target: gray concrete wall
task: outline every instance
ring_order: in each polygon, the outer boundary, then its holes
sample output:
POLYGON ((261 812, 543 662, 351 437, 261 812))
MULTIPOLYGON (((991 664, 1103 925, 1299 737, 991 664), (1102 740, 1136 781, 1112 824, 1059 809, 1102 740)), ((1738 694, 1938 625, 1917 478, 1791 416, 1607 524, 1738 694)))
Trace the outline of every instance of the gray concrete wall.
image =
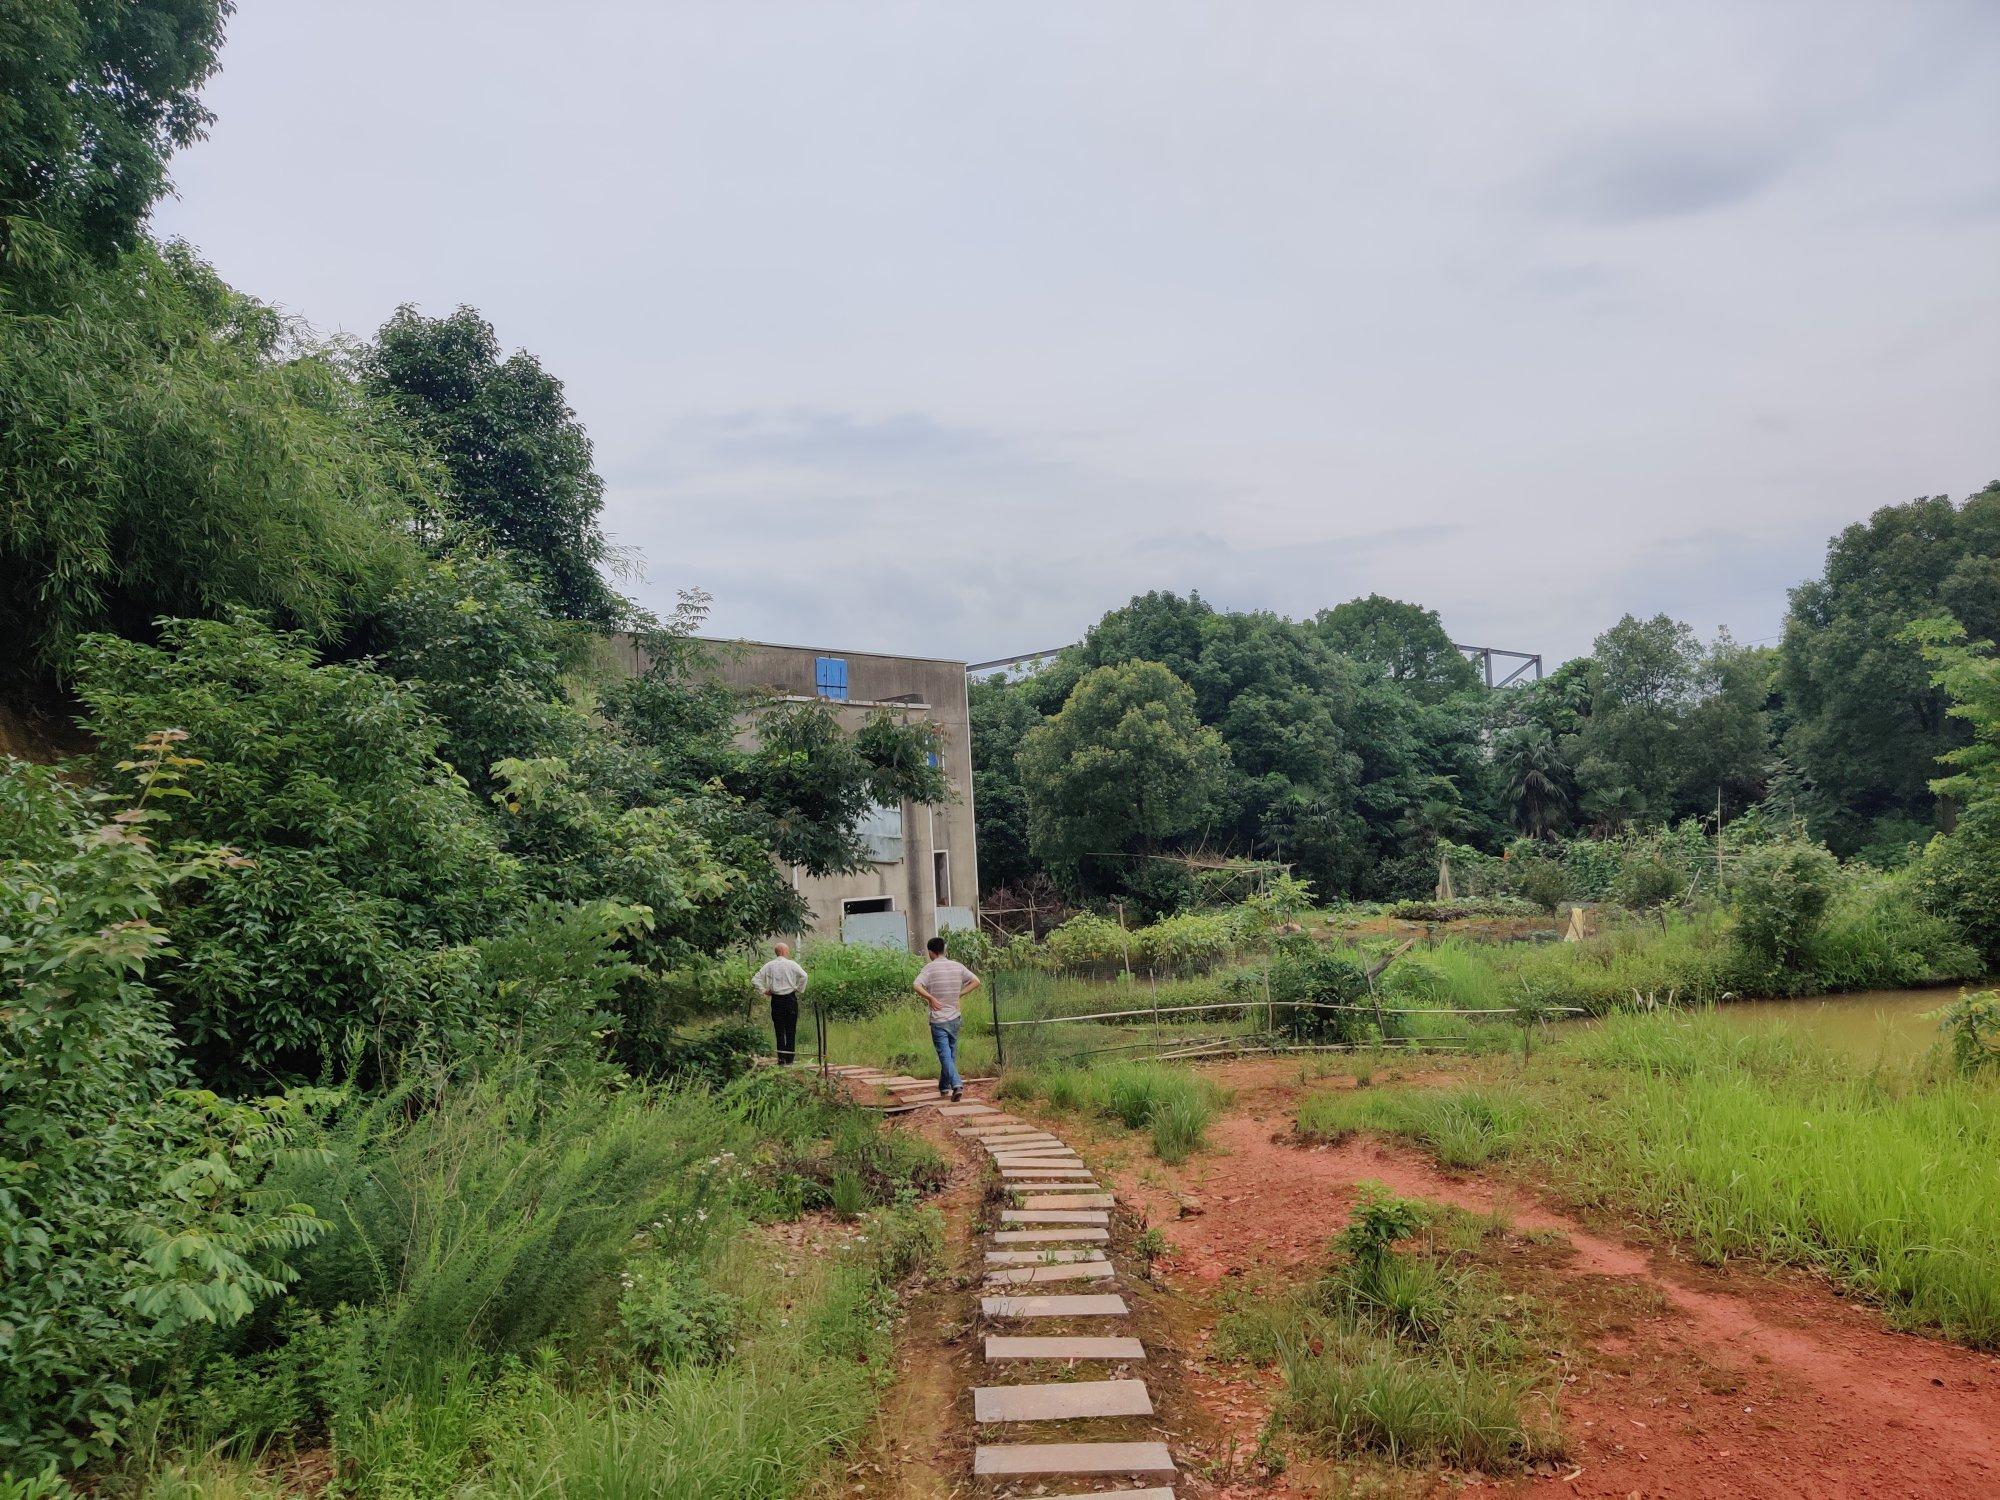
MULTIPOLYGON (((923 721, 935 727, 940 765, 953 794, 950 801, 935 807, 903 804, 903 857, 850 874, 816 877, 794 868, 791 880, 810 908, 810 936, 839 939, 843 901, 889 897, 908 920, 910 945, 917 950, 936 930, 939 904, 977 909, 978 880, 967 686, 964 664, 953 661, 754 642, 702 641, 719 680, 746 695, 745 735, 755 700, 816 698, 816 664, 819 657, 839 657, 848 663, 848 701, 833 706, 843 727, 856 730, 874 714, 887 712, 904 721, 923 721), (935 854, 948 855, 949 897, 941 902, 934 886, 935 854)), ((644 671, 645 657, 628 637, 613 639, 612 658, 626 671, 644 671)))

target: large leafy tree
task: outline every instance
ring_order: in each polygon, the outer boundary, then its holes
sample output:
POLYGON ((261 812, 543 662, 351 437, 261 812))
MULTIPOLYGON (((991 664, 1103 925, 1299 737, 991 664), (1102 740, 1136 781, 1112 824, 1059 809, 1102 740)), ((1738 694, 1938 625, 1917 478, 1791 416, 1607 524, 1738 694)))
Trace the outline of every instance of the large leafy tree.
POLYGON ((381 328, 368 363, 372 385, 387 396, 440 456, 450 476, 449 507, 463 525, 488 537, 512 557, 558 617, 606 622, 618 611, 618 600, 599 573, 609 551, 600 527, 604 483, 594 470, 591 441, 566 399, 562 384, 524 350, 502 357, 496 330, 475 309, 462 306, 448 316, 430 319, 405 304, 381 328))
POLYGON ((1550 732, 1542 726, 1529 724, 1505 731, 1495 743, 1495 759, 1509 818, 1516 829, 1534 838, 1552 838, 1566 827, 1574 807, 1569 767, 1550 732))
POLYGON ((1320 612, 1315 622, 1321 635, 1341 653, 1378 672, 1422 700, 1433 701, 1479 686, 1478 674, 1444 630, 1436 612, 1411 603, 1371 594, 1320 612))
POLYGON ((165 160, 174 149, 198 138, 211 119, 195 92, 215 69, 226 19, 235 7, 227 0, 11 0, 0 13, 0 251, 0 267, 24 248, 24 220, 40 220, 95 255, 113 255, 135 242, 150 206, 165 188, 165 160))
POLYGON ((1000 677, 974 681, 969 688, 970 729, 974 767, 973 788, 981 883, 987 892, 1029 879, 1037 871, 1028 838, 1028 806, 1015 759, 1023 737, 1041 718, 1025 693, 1016 690, 1000 677))
POLYGON ((1713 807, 1718 793, 1739 809, 1760 794, 1769 754, 1765 714, 1767 691, 1758 655, 1742 653, 1725 634, 1705 649, 1688 626, 1662 614, 1643 621, 1629 615, 1597 638, 1589 671, 1590 710, 1570 742, 1586 816, 1601 826, 1631 821, 1656 822, 1713 807))
POLYGON ((1948 698, 1934 682, 1917 644, 1903 635, 1907 625, 1945 609, 1978 641, 2000 637, 2000 481, 1956 504, 1942 495, 1885 508, 1832 539, 1822 575, 1794 588, 1780 658, 1779 680, 1790 721, 1784 751, 1818 786, 1836 810, 1820 832, 1841 851, 1861 846, 1876 820, 1931 819, 1937 802, 1929 785, 1938 756, 1966 741, 1965 727, 1947 714, 1948 698))
POLYGON ((1060 711, 1025 734, 1017 758, 1029 810, 1030 837, 1037 857, 1083 881, 1115 885, 1130 877, 1124 862, 1162 850, 1170 840, 1196 832, 1211 815, 1222 788, 1228 757, 1220 736, 1199 722, 1190 688, 1160 662, 1132 661, 1093 670, 1083 677, 1060 711))
POLYGON ((394 413, 359 388, 343 351, 225 284, 184 246, 140 246, 103 268, 69 257, 0 297, 0 629, 15 647, 0 674, 60 671, 78 636, 97 629, 142 636, 159 615, 213 615, 234 604, 260 609, 323 642, 338 637, 418 562, 414 526, 432 501, 434 474, 405 439, 394 413))

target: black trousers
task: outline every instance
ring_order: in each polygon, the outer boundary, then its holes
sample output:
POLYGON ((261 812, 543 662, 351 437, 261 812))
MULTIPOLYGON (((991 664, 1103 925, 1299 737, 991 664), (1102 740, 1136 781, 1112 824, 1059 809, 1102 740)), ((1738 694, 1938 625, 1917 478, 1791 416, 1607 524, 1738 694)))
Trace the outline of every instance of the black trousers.
POLYGON ((800 1008, 798 995, 773 993, 770 998, 772 1024, 774 1030, 777 1061, 783 1066, 794 1062, 797 1030, 800 1008))

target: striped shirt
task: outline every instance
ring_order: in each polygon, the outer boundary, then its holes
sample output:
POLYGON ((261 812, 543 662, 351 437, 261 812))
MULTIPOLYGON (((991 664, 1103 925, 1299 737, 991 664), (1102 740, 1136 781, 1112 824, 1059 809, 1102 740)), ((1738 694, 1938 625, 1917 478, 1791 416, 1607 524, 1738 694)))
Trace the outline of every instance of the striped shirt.
POLYGON ((930 995, 930 1019, 934 1022, 946 1022, 960 1018, 959 999, 968 983, 975 977, 965 966, 952 959, 940 957, 929 961, 918 974, 915 984, 930 995))

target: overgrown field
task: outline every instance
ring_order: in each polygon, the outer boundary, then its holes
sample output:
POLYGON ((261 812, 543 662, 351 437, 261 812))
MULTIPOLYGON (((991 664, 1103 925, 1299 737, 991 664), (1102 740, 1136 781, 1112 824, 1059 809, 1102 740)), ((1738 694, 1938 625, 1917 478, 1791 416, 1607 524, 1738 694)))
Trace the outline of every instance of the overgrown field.
POLYGON ((1898 1070, 1868 1069, 1791 1031, 1741 1033, 1698 1013, 1613 1016, 1525 1063, 1475 1065, 1466 1083, 1450 1087, 1369 1089, 1315 1095, 1298 1110, 1298 1129, 1313 1138, 1369 1127, 1409 1135, 1459 1168, 1504 1162, 1530 1168, 1576 1202, 1610 1204, 1684 1239, 1706 1258, 1745 1255, 1816 1267, 1880 1303, 1894 1320, 1984 1348, 2000 1347, 2000 1082, 1934 1062, 1898 1070))

